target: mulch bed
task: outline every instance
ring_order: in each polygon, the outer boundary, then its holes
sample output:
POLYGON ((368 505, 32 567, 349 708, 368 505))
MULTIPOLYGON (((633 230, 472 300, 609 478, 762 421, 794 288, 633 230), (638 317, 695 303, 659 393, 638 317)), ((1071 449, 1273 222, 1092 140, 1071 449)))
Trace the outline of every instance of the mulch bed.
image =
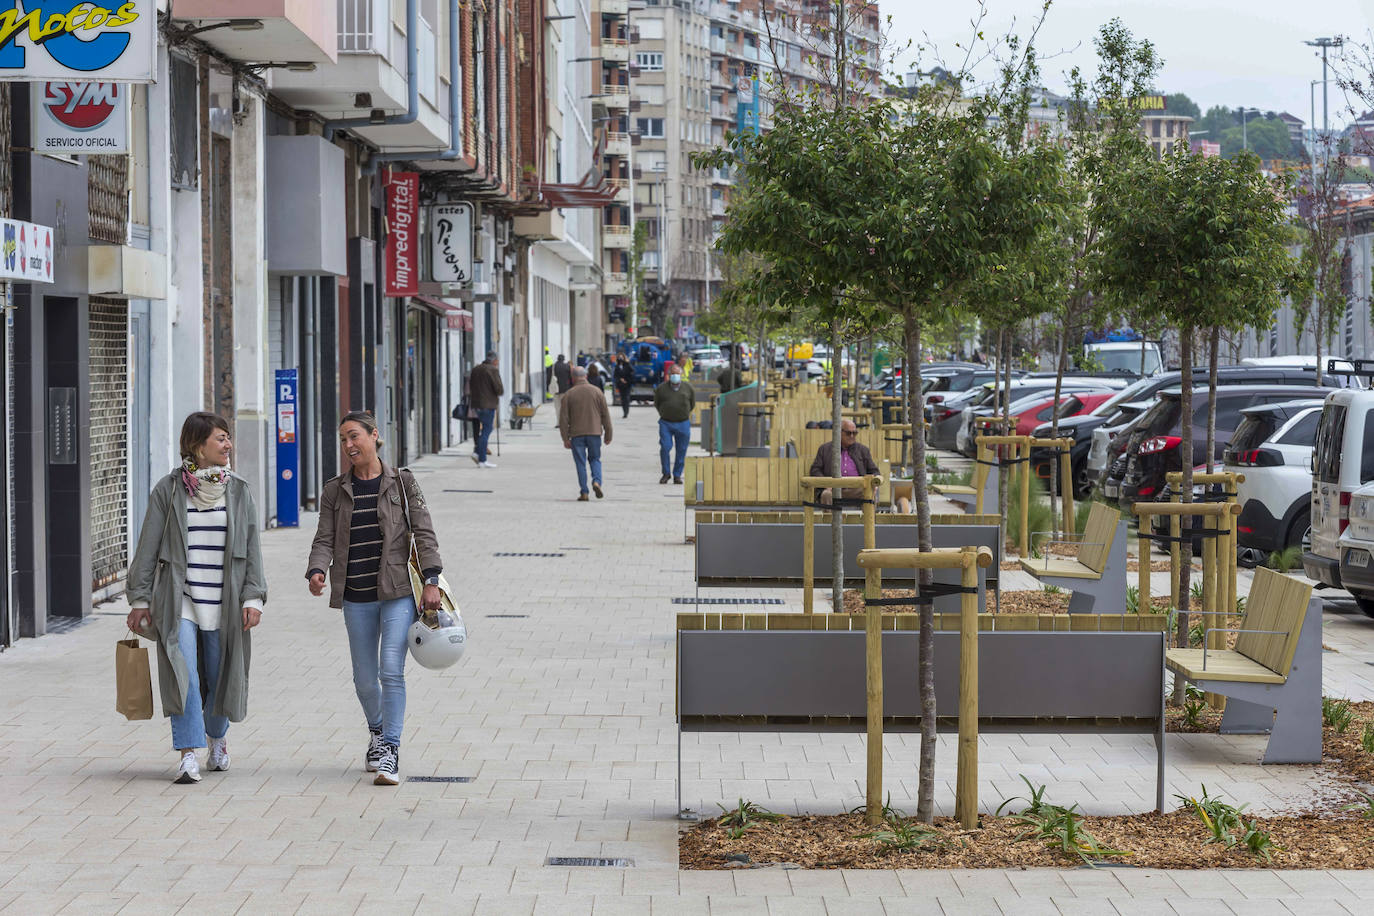
MULTIPOLYGON (((1001 605, 998 604, 997 593, 992 590, 986 591, 987 613, 1042 614, 1066 614, 1070 595, 1065 592, 1047 592, 1040 589, 1019 591, 1001 590, 1001 605)), ((849 589, 844 592, 844 613, 863 614, 865 610, 863 590, 849 589)), ((916 593, 910 589, 884 589, 882 595, 886 598, 914 598, 916 593)), ((885 613, 917 613, 918 609, 914 607, 893 606, 883 609, 885 613)))
MULTIPOLYGON (((1207 843, 1209 834, 1195 810, 1186 806, 1161 814, 1083 817, 1080 823, 1101 847, 1126 853, 1097 859, 1096 863, 1142 868, 1195 869, 1225 868, 1374 869, 1374 821, 1345 806, 1374 788, 1374 755, 1360 747, 1365 723, 1374 723, 1374 702, 1351 703, 1354 720, 1342 735, 1325 726, 1323 760, 1317 772, 1339 790, 1313 803, 1312 810, 1251 818, 1242 810, 1245 825, 1269 832, 1276 847, 1269 862, 1248 852, 1243 842, 1229 848, 1219 843, 1207 843)), ((932 832, 919 838, 915 848, 899 849, 866 835, 878 829, 865 824, 861 814, 797 816, 755 821, 737 837, 715 817, 682 831, 679 844, 680 868, 708 870, 778 866, 815 869, 1000 868, 1076 867, 1085 863, 1079 855, 1023 837, 1027 827, 1013 818, 1026 804, 1018 800, 999 816, 984 815, 979 830, 966 831, 952 818, 937 818, 932 832)), ((1170 731, 1203 732, 1217 730, 1221 714, 1207 709, 1196 724, 1186 723, 1182 709, 1168 710, 1170 731)), ((1223 785, 1207 787, 1238 807, 1245 800, 1226 796, 1223 785)), ((915 825, 900 812, 892 812, 890 823, 915 825)), ((1067 804, 1073 800, 1056 797, 1052 785, 1044 801, 1067 804)))

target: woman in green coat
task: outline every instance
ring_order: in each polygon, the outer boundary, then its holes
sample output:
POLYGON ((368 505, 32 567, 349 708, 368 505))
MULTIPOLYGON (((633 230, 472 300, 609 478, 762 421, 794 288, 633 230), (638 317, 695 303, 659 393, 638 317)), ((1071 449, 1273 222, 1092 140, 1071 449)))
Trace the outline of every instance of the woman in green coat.
POLYGON ((181 465, 154 485, 128 580, 129 628, 157 641, 160 690, 164 714, 171 718, 173 745, 180 755, 176 783, 197 783, 201 777, 195 749, 208 746, 207 769, 225 771, 230 765, 226 734, 230 723, 245 718, 250 656, 250 630, 259 623, 266 593, 256 511, 247 483, 228 469, 232 448, 227 421, 213 413, 197 412, 185 418, 180 437, 181 465))

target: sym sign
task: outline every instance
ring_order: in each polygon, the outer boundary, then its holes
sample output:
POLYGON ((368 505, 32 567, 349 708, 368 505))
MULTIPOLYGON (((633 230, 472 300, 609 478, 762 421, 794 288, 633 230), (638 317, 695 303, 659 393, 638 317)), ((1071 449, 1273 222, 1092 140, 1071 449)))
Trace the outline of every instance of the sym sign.
POLYGON ((26 81, 61 80, 99 80, 111 82, 154 82, 156 73, 157 10, 156 0, 97 0, 91 3, 80 0, 0 0, 0 80, 26 81))
POLYGON ((399 297, 418 295, 419 289, 418 236, 419 232, 418 211, 419 173, 389 171, 384 182, 387 233, 384 249, 384 296, 399 297))
POLYGON ((130 87, 124 84, 114 83, 46 81, 33 84, 33 148, 39 152, 69 154, 128 153, 128 99, 130 87))
POLYGON ((430 212, 431 267, 434 282, 465 284, 472 280, 473 206, 468 203, 434 205, 430 212))

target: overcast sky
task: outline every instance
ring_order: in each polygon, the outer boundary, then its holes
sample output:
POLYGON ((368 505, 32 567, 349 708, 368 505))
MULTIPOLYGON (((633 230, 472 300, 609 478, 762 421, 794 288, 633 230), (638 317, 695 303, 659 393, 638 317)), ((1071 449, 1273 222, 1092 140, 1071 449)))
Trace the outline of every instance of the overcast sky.
MULTIPOLYGON (((1301 42, 1323 36, 1345 35, 1367 44, 1374 17, 1373 0, 1098 0, 1055 0, 1037 40, 1042 56, 1058 55, 1043 62, 1044 82, 1052 90, 1060 91, 1067 85, 1063 74, 1076 64, 1087 73, 1095 73, 1094 37, 1099 27, 1115 15, 1138 37, 1151 39, 1164 62, 1158 87, 1163 93, 1184 92, 1205 111, 1212 105, 1251 106, 1264 110, 1286 110, 1308 121, 1310 82, 1323 78, 1319 52, 1301 42)), ((879 0, 881 13, 892 17, 891 37, 899 43, 933 41, 947 59, 955 60, 955 42, 967 42, 977 0, 879 0)), ((985 34, 1005 33, 1016 19, 1017 30, 1024 33, 1040 10, 1041 0, 989 0, 985 34)), ((1330 116, 1333 127, 1348 122, 1347 103, 1334 81, 1330 86, 1330 116)), ((1321 122, 1321 85, 1316 86, 1316 119, 1321 122)), ((910 63, 911 53, 900 58, 903 70, 910 63)))

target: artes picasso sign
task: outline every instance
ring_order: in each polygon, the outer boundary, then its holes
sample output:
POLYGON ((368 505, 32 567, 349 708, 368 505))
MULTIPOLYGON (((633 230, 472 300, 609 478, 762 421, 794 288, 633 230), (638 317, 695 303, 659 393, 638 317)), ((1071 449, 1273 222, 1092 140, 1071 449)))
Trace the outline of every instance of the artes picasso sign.
POLYGON ((75 0, 0 0, 0 80, 19 81, 56 80, 60 81, 151 82, 155 79, 157 11, 155 0, 98 0, 92 3, 75 0))

